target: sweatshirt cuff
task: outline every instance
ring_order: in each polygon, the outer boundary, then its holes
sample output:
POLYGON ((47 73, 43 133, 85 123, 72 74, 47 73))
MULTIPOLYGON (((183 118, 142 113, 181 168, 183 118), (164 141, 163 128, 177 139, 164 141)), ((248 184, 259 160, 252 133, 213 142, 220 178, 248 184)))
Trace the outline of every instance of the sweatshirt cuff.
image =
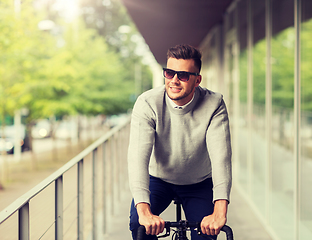
POLYGON ((227 200, 229 204, 230 202, 230 191, 226 190, 228 189, 223 189, 223 191, 221 192, 219 192, 220 189, 217 190, 219 191, 215 191, 214 194, 213 199, 213 203, 215 203, 215 201, 220 200, 227 200))
POLYGON ((134 200, 135 206, 139 203, 148 203, 150 206, 150 201, 149 192, 148 194, 146 193, 143 193, 139 194, 135 194, 134 196, 134 200))

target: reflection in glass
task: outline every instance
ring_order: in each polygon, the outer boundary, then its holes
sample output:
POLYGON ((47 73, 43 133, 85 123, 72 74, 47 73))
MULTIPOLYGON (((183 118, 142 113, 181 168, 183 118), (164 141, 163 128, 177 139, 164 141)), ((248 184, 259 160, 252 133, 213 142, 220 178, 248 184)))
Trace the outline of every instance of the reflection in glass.
POLYGON ((239 1, 238 8, 238 15, 239 19, 238 22, 239 26, 238 33, 240 46, 239 61, 239 100, 240 104, 239 129, 239 157, 238 161, 239 167, 238 166, 239 172, 238 176, 240 184, 247 190, 248 179, 247 178, 247 152, 248 148, 245 146, 248 146, 248 124, 247 101, 247 93, 248 89, 247 84, 247 69, 248 65, 247 61, 247 0, 239 1))
POLYGON ((312 108, 312 72, 311 68, 312 64, 312 14, 311 10, 312 6, 312 1, 308 0, 303 0, 302 3, 303 14, 302 12, 301 39, 301 91, 301 127, 300 131, 301 147, 301 164, 299 176, 300 176, 300 219, 299 232, 300 239, 312 239, 312 209, 311 205, 312 193, 311 189, 312 181, 312 108))
POLYGON ((294 233, 294 173, 293 169, 294 163, 294 107, 294 49, 295 43, 294 16, 293 1, 287 0, 272 0, 272 28, 273 36, 271 40, 271 44, 272 54, 271 58, 272 70, 272 146, 272 182, 271 207, 272 211, 271 216, 272 221, 271 225, 281 239, 293 239, 294 233))
POLYGON ((265 27, 265 1, 251 1, 252 17, 253 30, 252 33, 253 44, 252 57, 252 61, 253 65, 252 72, 253 87, 252 92, 253 93, 252 100, 253 105, 252 110, 252 153, 251 169, 252 173, 251 175, 252 191, 252 198, 259 209, 261 214, 265 215, 265 199, 266 157, 266 145, 265 141, 266 119, 265 109, 266 73, 266 50, 265 27))

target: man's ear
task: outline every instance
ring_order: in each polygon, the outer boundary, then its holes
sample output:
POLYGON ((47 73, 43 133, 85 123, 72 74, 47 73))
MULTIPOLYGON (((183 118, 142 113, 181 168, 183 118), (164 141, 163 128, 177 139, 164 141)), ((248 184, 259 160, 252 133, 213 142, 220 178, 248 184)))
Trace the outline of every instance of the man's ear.
POLYGON ((198 75, 196 79, 196 87, 199 86, 200 82, 201 84, 202 76, 200 75, 198 75))

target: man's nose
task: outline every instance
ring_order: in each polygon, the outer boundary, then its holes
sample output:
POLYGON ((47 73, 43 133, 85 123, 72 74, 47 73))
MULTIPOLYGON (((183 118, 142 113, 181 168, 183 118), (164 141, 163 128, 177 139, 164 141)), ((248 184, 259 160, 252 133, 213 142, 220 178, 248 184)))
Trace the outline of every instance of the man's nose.
POLYGON ((180 82, 180 81, 177 76, 177 72, 171 80, 172 83, 179 84, 180 82))

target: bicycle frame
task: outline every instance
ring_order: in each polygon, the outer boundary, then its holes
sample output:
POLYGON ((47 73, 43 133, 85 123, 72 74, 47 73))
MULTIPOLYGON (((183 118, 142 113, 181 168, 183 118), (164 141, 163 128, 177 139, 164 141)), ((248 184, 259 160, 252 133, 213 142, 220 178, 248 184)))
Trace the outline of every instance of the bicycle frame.
POLYGON ((166 232, 164 235, 157 236, 157 238, 161 238, 165 237, 170 236, 170 234, 171 228, 175 228, 178 230, 174 230, 176 235, 175 239, 178 240, 186 240, 188 239, 186 234, 187 230, 190 230, 190 228, 196 228, 197 230, 200 229, 200 223, 191 223, 186 220, 181 220, 178 222, 165 222, 165 226, 166 232))

